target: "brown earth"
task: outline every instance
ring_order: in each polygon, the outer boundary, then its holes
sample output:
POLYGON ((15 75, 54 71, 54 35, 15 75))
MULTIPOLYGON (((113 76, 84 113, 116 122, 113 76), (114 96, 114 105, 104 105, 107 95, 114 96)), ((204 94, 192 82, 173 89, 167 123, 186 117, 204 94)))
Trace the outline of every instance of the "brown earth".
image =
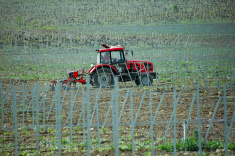
MULTIPOLYGON (((26 81, 21 80, 19 84, 17 95, 17 104, 18 146, 20 152, 29 151, 32 153, 36 150, 36 129, 31 129, 36 126, 36 110, 32 111, 31 107, 27 114, 32 97, 32 84, 35 88, 36 81, 29 81, 25 98, 25 110, 21 109, 23 84, 26 85, 26 81), (26 117, 24 122, 26 131, 22 130, 23 122, 23 113, 26 117)), ((149 88, 141 89, 143 88, 134 87, 129 89, 133 95, 133 117, 134 122, 140 106, 140 110, 134 129, 134 140, 144 141, 148 140, 148 134, 150 127, 150 111, 149 88), (143 96, 143 102, 141 107, 141 102, 143 96), (143 95, 145 91, 145 97, 143 95)), ((163 143, 160 138, 164 137, 174 106, 174 92, 172 91, 154 91, 158 89, 153 87, 151 93, 152 101, 152 117, 154 117, 163 94, 165 92, 165 94, 153 127, 154 137, 154 141, 161 140, 155 144, 155 148, 159 143, 163 143)), ((1 149, 1 155, 4 154, 12 155, 14 152, 14 143, 15 141, 14 134, 12 106, 13 93, 12 81, 7 94, 7 90, 9 83, 9 79, 3 79, 3 94, 6 99, 4 107, 4 126, 0 128, 0 138, 5 140, 0 142, 4 145, 10 145, 1 149)), ((100 128, 103 126, 111 100, 111 93, 114 89, 102 88, 98 100, 99 130, 101 141, 101 147, 105 147, 113 143, 112 112, 111 108, 107 118, 105 128, 105 132, 100 128)), ((202 138, 204 138, 208 129, 213 114, 220 95, 223 93, 222 89, 219 94, 216 90, 210 89, 210 95, 202 89, 199 94, 201 131, 202 138)), ((195 91, 181 91, 181 93, 176 110, 176 138, 180 140, 183 136, 183 123, 187 121, 191 104, 195 91)), ((41 127, 39 132, 41 154, 44 155, 52 154, 57 155, 57 149, 50 149, 45 142, 46 140, 51 141, 56 139, 55 132, 56 121, 55 102, 54 103, 49 118, 45 121, 46 127, 46 132, 41 127)), ((84 88, 84 96, 86 95, 84 86, 80 86, 78 94, 73 107, 73 119, 72 123, 74 127, 72 132, 73 140, 78 143, 81 143, 83 139, 82 118, 81 114, 82 110, 82 91, 84 88)), ((70 110, 70 96, 71 90, 66 91, 61 90, 61 103, 64 100, 61 112, 61 127, 62 145, 64 140, 69 140, 70 131, 68 118, 70 110)), ((224 140, 224 114, 223 99, 222 97, 219 106, 215 114, 215 118, 208 136, 208 140, 224 140)), ((121 117, 119 129, 119 139, 123 138, 124 143, 132 143, 127 139, 131 133, 131 121, 130 98, 129 94, 121 117)), ((235 109, 233 93, 234 95, 234 88, 232 93, 230 89, 226 91, 227 121, 227 130, 229 130, 232 117, 235 109)), ((198 129, 197 102, 197 96, 195 96, 194 103, 186 136, 193 136, 193 130, 198 129)), ((69 151, 65 143, 62 147, 62 155, 86 155, 86 147, 83 145, 79 145, 76 150, 69 151)), ((45 115, 47 118, 55 92, 53 91, 46 91, 45 108, 45 115)), ((119 91, 119 114, 121 113, 128 89, 124 88, 120 86, 119 91)), ((97 143, 92 145, 92 155, 114 155, 114 149, 110 150, 97 151, 98 147, 97 143)), ((92 140, 97 140, 97 135, 96 112, 94 114, 90 131, 92 140)), ((100 89, 91 87, 90 94, 91 94, 90 101, 90 115, 92 116, 95 104, 95 90, 97 93, 100 89)), ((166 139, 173 140, 173 123, 174 119, 173 117, 166 139)), ((39 104, 42 100, 43 94, 42 87, 46 82, 39 81, 39 104)), ((41 109, 39 115, 39 126, 43 127, 43 108, 41 104, 41 109)), ((228 141, 233 143, 235 139, 234 124, 228 141)), ((152 149, 139 149, 135 151, 135 155, 140 155, 152 149)), ((177 155, 194 155, 198 152, 177 152, 177 155)), ((119 155, 131 155, 131 151, 124 151, 120 150, 119 155)), ((172 155, 172 153, 156 150, 156 154, 163 154, 172 155)), ((16 87, 19 81, 13 79, 16 87)), ((85 109, 85 117, 84 121, 86 124, 86 106, 85 109)), ((178 98, 180 92, 176 92, 176 98, 178 98)), ((76 90, 73 90, 73 99, 76 92, 76 90)), ((229 154, 234 156, 234 151, 229 154)), ((34 101, 34 107, 36 107, 36 101, 34 101)))

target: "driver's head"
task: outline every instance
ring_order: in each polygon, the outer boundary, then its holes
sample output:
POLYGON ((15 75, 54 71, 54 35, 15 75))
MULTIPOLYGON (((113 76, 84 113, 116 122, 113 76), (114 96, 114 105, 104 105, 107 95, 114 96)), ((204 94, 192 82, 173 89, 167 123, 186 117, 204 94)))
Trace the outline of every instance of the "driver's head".
POLYGON ((108 52, 105 52, 105 55, 106 57, 109 56, 108 52))

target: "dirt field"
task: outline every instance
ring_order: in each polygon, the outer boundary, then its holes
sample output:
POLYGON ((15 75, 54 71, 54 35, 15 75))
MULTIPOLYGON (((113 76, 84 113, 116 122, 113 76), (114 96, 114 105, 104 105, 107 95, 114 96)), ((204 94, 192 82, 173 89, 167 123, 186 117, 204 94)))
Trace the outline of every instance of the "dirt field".
MULTIPOLYGON (((21 154, 25 151, 32 154, 36 152, 36 101, 32 102, 34 105, 35 111, 32 111, 32 105, 30 106, 32 99, 32 84, 35 88, 36 81, 29 81, 26 90, 24 110, 22 105, 23 85, 25 90, 27 81, 22 80, 18 84, 18 80, 12 80, 8 93, 9 79, 4 79, 2 84, 3 94, 6 99, 3 111, 4 115, 0 118, 5 122, 0 131, 1 144, 4 144, 0 151, 1 155, 10 155, 14 154, 14 145, 15 141, 14 134, 12 106, 13 88, 13 81, 16 87, 18 85, 17 100, 17 107, 18 147, 21 154), (23 114, 24 116, 24 124, 25 128, 23 128, 23 114)), ((55 91, 46 91, 45 100, 45 133, 43 130, 43 86, 46 82, 39 81, 39 104, 41 107, 39 114, 39 122, 40 128, 39 132, 40 144, 40 153, 43 155, 56 154, 57 150, 54 146, 53 140, 56 140, 56 111, 54 99, 55 91)), ((99 131, 101 143, 101 147, 104 148, 113 142, 112 108, 108 113, 111 102, 113 89, 103 88, 99 92, 99 88, 91 88, 90 95, 90 112, 91 118, 95 105, 95 92, 99 93, 98 103, 99 127, 99 131), (107 119, 104 128, 103 128, 105 119, 107 119)), ((157 91, 157 88, 151 88, 152 119, 156 112, 164 92, 165 93, 153 127, 155 147, 162 142, 169 122, 174 108, 174 91, 157 91)), ((136 123, 134 127, 134 140, 145 141, 149 139, 148 134, 150 127, 150 88, 143 89, 138 87, 129 88, 133 95, 133 118, 136 123), (138 110, 139 112, 138 117, 136 118, 138 110)), ((61 118, 62 154, 71 155, 84 155, 86 152, 86 145, 80 144, 73 150, 68 150, 66 139, 68 141, 70 137, 70 120, 68 119, 70 111, 71 95, 71 90, 66 91, 62 89, 61 94, 61 103, 63 102, 61 113, 61 118)), ((210 95, 204 90, 199 90, 200 116, 202 138, 204 138, 207 131, 217 103, 221 94, 222 97, 223 91, 218 92, 210 88, 210 95)), ((132 143, 129 139, 131 132, 131 120, 130 93, 127 97, 128 88, 119 87, 119 115, 122 111, 119 128, 119 139, 125 143, 132 143)), ((176 118, 177 124, 176 129, 176 138, 180 140, 183 136, 183 124, 187 121, 195 90, 190 91, 182 91, 180 96, 180 92, 176 91, 176 98, 179 98, 176 110, 176 118)), ((85 86, 78 86, 79 90, 76 99, 74 97, 77 90, 73 89, 73 99, 74 103, 73 108, 72 124, 73 128, 72 135, 72 139, 77 143, 82 143, 83 138, 82 101, 82 90, 84 90, 84 98, 86 94, 85 86)), ((215 114, 215 118, 208 136, 208 140, 216 140, 214 139, 224 140, 224 115, 223 98, 221 98, 219 106, 215 114)), ((98 152, 96 114, 94 113, 91 128, 92 155, 114 155, 114 149, 105 150, 98 152)), ((192 136, 194 130, 198 128, 197 105, 197 96, 195 96, 194 103, 186 136, 192 136)), ((231 90, 226 90, 227 119, 227 129, 229 130, 232 117, 235 109, 234 100, 231 90)), ((173 124, 174 118, 171 125, 165 140, 173 140, 174 135, 173 130, 173 124)), ((135 152, 136 155, 140 155, 152 149, 139 148, 135 152)), ((235 141, 234 124, 228 142, 235 141)), ((127 150, 120 150, 120 155, 131 155, 131 151, 127 150)), ((178 155, 184 154, 193 155, 198 152, 185 152, 177 152, 178 155)), ((172 155, 172 153, 167 153, 156 149, 156 154, 167 154, 172 155)), ((85 115, 84 122, 87 123, 86 116, 87 112, 85 107, 85 115)), ((235 153, 229 153, 232 155, 235 153)))

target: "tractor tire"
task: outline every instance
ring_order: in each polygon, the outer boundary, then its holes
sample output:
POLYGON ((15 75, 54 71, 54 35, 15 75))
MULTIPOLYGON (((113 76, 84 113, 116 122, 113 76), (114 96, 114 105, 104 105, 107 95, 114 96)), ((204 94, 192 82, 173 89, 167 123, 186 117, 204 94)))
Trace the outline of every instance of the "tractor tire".
POLYGON ((101 87, 99 86, 106 87, 114 85, 114 79, 113 74, 111 70, 107 68, 102 68, 98 69, 98 70, 94 72, 93 77, 93 82, 96 87, 101 87))
POLYGON ((151 86, 153 82, 153 76, 149 74, 141 74, 141 78, 138 77, 135 82, 137 86, 141 85, 146 86, 150 85, 151 86))

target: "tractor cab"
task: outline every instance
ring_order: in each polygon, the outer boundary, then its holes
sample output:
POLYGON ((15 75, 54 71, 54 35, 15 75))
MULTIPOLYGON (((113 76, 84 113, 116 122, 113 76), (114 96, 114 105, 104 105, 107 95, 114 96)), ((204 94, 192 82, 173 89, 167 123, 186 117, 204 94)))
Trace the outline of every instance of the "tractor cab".
POLYGON ((97 52, 97 65, 100 64, 107 64, 112 65, 116 64, 125 63, 124 48, 119 46, 111 46, 113 47, 109 47, 106 49, 102 49, 96 50, 97 52))

